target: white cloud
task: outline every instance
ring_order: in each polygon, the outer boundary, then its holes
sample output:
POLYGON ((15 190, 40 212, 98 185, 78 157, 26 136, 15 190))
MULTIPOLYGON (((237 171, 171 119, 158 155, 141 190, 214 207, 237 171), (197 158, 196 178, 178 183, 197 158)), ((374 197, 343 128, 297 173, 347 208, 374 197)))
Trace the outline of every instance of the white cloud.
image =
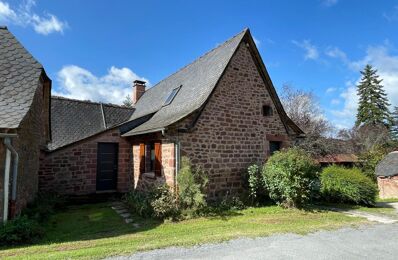
POLYGON ((41 16, 33 12, 32 9, 37 3, 33 0, 29 0, 25 1, 17 7, 13 9, 8 3, 0 0, 0 22, 9 23, 24 27, 27 26, 31 26, 36 32, 40 34, 47 35, 54 32, 63 33, 64 29, 68 27, 67 21, 60 21, 54 14, 47 13, 41 16))
POLYGON ((10 7, 8 3, 0 1, 0 21, 2 21, 6 22, 11 21, 16 18, 16 14, 10 7))
POLYGON ((398 5, 396 5, 391 11, 383 13, 383 17, 389 21, 389 22, 398 21, 398 5))
POLYGON ((331 102, 332 105, 336 105, 340 104, 340 99, 332 99, 331 102))
POLYGON ((304 40, 300 42, 296 41, 292 41, 292 43, 301 48, 305 50, 304 59, 306 60, 310 59, 312 60, 316 60, 320 57, 319 56, 318 48, 314 45, 308 40, 304 40))
POLYGON ((261 43, 261 41, 257 39, 257 38, 253 36, 253 39, 258 49, 260 47, 261 43))
POLYGON ((345 52, 336 47, 328 47, 325 52, 326 55, 332 58, 340 59, 346 65, 350 63, 350 62, 345 52))
POLYGON ((131 95, 132 91, 132 82, 137 79, 146 81, 148 86, 149 84, 148 80, 142 77, 140 77, 128 68, 118 68, 113 66, 109 69, 107 74, 102 76, 98 77, 86 69, 74 65, 70 65, 62 68, 58 73, 58 81, 60 84, 60 88, 51 94, 82 100, 88 100, 104 102, 108 103, 121 104, 127 95, 131 95))
MULTIPOLYGON (((378 74, 382 80, 383 79, 382 83, 392 106, 398 106, 398 56, 390 53, 391 47, 387 44, 376 46, 370 46, 367 48, 366 55, 362 59, 355 61, 348 61, 347 66, 351 69, 358 72, 363 69, 366 64, 371 64, 374 68, 378 70, 378 74)), ((360 80, 359 76, 355 82, 348 82, 345 90, 340 95, 344 101, 344 105, 342 109, 332 111, 333 114, 340 123, 341 119, 348 126, 354 122, 358 104, 358 97, 356 91, 356 86, 360 80)))
POLYGON ((330 7, 338 3, 338 0, 322 0, 322 5, 327 6, 325 7, 330 7))
POLYGON ((327 94, 335 92, 337 89, 338 88, 333 87, 329 87, 328 89, 327 87, 326 93, 329 93, 327 94))

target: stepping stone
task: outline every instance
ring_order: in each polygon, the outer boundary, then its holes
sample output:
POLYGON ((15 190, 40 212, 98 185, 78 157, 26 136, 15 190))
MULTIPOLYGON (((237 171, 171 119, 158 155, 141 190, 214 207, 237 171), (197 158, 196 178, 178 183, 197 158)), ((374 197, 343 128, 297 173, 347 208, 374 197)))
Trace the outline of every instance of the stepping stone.
POLYGON ((119 214, 129 213, 130 212, 126 209, 120 209, 118 210, 114 210, 119 214))
POLYGON ((119 210, 126 209, 122 206, 112 206, 111 208, 116 211, 119 210))
POLYGON ((126 218, 125 220, 125 224, 126 222, 128 224, 133 222, 133 219, 129 218, 126 218))
POLYGON ((124 213, 119 215, 123 217, 123 218, 127 218, 131 217, 131 214, 129 213, 124 213))
POLYGON ((134 223, 133 226, 135 228, 139 228, 140 226, 140 224, 136 223, 134 223))

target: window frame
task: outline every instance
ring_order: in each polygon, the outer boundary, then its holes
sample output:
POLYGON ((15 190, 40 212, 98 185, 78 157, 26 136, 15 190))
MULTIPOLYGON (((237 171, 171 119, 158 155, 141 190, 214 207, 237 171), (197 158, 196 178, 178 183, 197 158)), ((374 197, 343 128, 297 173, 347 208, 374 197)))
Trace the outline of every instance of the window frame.
POLYGON ((139 159, 140 157, 139 164, 139 173, 142 174, 151 172, 155 174, 155 177, 161 177, 162 168, 161 157, 161 141, 157 140, 155 141, 151 141, 139 144, 140 150, 139 159), (152 150, 154 157, 152 161, 152 150), (148 146, 150 150, 148 152, 148 146))
POLYGON ((273 109, 271 105, 263 105, 262 108, 262 115, 266 117, 270 117, 273 116, 273 109))
POLYGON ((163 104, 163 107, 166 106, 170 105, 173 101, 177 95, 180 90, 182 86, 181 84, 180 86, 171 90, 171 91, 165 100, 163 104))

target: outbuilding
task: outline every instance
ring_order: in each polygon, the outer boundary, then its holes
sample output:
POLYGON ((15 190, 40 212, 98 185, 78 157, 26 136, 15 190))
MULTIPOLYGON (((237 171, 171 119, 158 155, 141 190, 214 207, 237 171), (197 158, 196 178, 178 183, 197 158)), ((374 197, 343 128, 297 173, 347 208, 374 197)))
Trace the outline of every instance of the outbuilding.
POLYGON ((375 172, 377 176, 377 181, 379 189, 379 197, 383 199, 392 198, 398 198, 398 151, 395 151, 388 154, 377 166, 375 172))

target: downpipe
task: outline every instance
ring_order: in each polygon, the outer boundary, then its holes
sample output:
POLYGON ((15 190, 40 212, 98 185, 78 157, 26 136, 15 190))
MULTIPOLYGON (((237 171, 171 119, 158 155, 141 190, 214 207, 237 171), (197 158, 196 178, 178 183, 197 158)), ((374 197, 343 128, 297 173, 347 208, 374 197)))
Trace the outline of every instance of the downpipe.
POLYGON ((4 184, 3 188, 4 192, 3 217, 3 223, 6 223, 9 215, 12 217, 15 215, 16 209, 17 180, 18 174, 19 156, 17 152, 11 143, 11 138, 17 136, 14 134, 0 134, 0 138, 1 137, 5 138, 3 142, 6 148, 5 170, 4 175, 4 184), (9 203, 9 185, 10 177, 11 159, 12 155, 14 156, 13 165, 13 171, 12 188, 10 206, 9 203))

